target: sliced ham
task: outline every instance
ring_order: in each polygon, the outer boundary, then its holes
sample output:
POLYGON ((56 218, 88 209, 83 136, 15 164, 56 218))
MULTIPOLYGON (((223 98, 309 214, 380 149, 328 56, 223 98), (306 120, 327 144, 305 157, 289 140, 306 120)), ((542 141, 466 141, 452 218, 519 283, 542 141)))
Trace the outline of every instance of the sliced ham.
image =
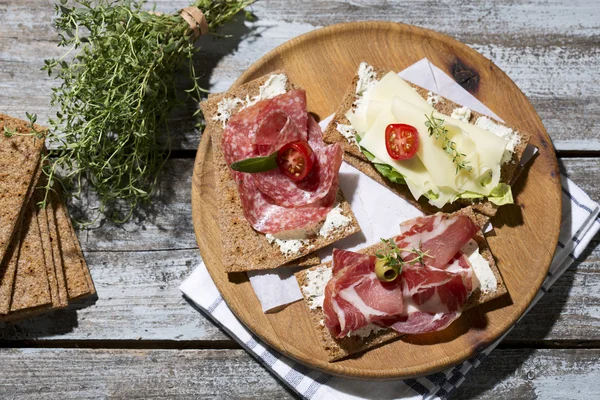
MULTIPOLYGON (((443 268, 472 237, 475 233, 479 231, 479 227, 469 218, 463 215, 451 215, 442 213, 438 213, 434 215, 413 219, 410 225, 402 225, 404 233, 394 239, 398 247, 410 250, 416 248, 429 254, 425 261, 429 265, 436 268, 443 268)), ((416 256, 408 252, 404 252, 402 257, 409 261, 416 256)))
POLYGON ((399 247, 407 250, 402 252, 405 263, 400 276, 392 283, 384 283, 378 280, 374 271, 376 257, 353 252, 333 250, 333 276, 326 286, 323 310, 325 314, 325 324, 334 337, 340 338, 371 323, 390 328, 404 334, 413 334, 434 332, 445 328, 458 318, 472 290, 472 269, 468 259, 460 250, 479 229, 468 217, 457 215, 436 214, 414 220, 403 234, 393 239, 399 247), (426 252, 432 257, 425 257, 423 262, 408 263, 417 256, 409 250, 413 248, 426 252))
POLYGON ((299 182, 294 182, 278 170, 252 174, 230 171, 237 185, 244 214, 254 229, 262 233, 281 234, 302 229, 311 231, 315 229, 335 204, 339 185, 338 174, 341 165, 343 152, 339 144, 327 146, 323 142, 321 129, 306 110, 306 96, 304 90, 293 90, 268 100, 264 100, 242 110, 231 117, 224 130, 221 142, 221 149, 228 165, 243 159, 271 154, 285 144, 297 140, 308 140, 316 156, 316 164, 308 177, 299 182))
POLYGON ((325 324, 334 337, 340 338, 345 336, 350 332, 361 328, 370 323, 376 323, 391 314, 397 314, 403 310, 400 282, 385 283, 378 280, 374 271, 376 257, 352 252, 335 249, 333 255, 333 270, 337 271, 325 287, 325 299, 323 305, 325 317, 325 324))

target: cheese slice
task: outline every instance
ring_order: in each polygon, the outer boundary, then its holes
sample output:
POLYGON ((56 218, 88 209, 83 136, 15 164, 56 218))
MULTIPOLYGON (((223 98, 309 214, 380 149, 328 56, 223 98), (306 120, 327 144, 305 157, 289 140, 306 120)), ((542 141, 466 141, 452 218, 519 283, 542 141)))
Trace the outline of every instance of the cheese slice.
POLYGON ((427 110, 396 97, 393 101, 391 109, 396 121, 414 126, 419 132, 420 145, 417 155, 432 177, 436 185, 451 188, 458 193, 468 191, 488 195, 500 180, 500 163, 507 141, 472 125, 451 118, 433 111, 433 117, 444 120, 444 125, 448 130, 448 138, 456 143, 456 150, 466 155, 462 158, 471 168, 471 172, 464 169, 457 171, 451 155, 446 152, 443 148, 444 141, 442 137, 436 139, 435 135, 430 136, 425 125, 427 118, 427 110))
POLYGON ((390 157, 387 151, 385 143, 385 130, 388 124, 397 122, 391 111, 391 107, 387 106, 381 113, 377 119, 365 134, 360 143, 361 146, 375 156, 380 163, 388 164, 404 176, 410 183, 409 188, 414 189, 421 194, 425 193, 430 190, 437 194, 439 191, 431 176, 421 161, 418 157, 414 157, 408 160, 395 160, 390 157))
POLYGON ((362 138, 362 133, 367 132, 373 124, 386 105, 390 105, 394 97, 400 97, 414 104, 424 108, 430 112, 433 111, 433 107, 426 102, 409 84, 393 72, 389 72, 378 82, 364 93, 358 100, 354 109, 350 109, 346 114, 347 118, 362 138))

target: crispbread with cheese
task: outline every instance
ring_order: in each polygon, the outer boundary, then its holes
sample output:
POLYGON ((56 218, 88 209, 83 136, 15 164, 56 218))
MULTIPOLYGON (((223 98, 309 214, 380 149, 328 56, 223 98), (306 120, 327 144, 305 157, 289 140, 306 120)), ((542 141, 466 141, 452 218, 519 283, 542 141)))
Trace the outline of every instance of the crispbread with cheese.
POLYGON ((245 218, 240 201, 237 186, 232 177, 221 150, 221 140, 226 119, 223 105, 228 103, 232 106, 226 111, 232 115, 244 107, 244 99, 257 98, 270 78, 276 75, 284 75, 286 80, 286 91, 292 90, 293 86, 282 71, 276 71, 222 94, 212 96, 200 104, 207 124, 204 134, 209 134, 212 141, 217 189, 217 203, 219 207, 218 221, 221 229, 222 260, 227 272, 234 272, 277 268, 286 264, 306 266, 319 264, 320 260, 313 252, 361 230, 345 198, 339 189, 337 200, 343 215, 350 219, 349 223, 336 229, 327 237, 319 235, 308 239, 298 252, 283 253, 276 242, 270 243, 265 234, 255 231, 245 218))
MULTIPOLYGON (((320 343, 328 355, 328 360, 332 362, 345 358, 353 354, 359 353, 397 339, 403 335, 391 329, 378 329, 365 336, 351 335, 341 339, 334 338, 324 324, 324 315, 322 307, 311 308, 310 294, 304 289, 309 285, 311 273, 321 273, 332 268, 331 261, 321 265, 300 271, 295 274, 309 312, 311 320, 316 330, 320 343)), ((481 256, 488 262, 491 271, 496 279, 497 284, 495 289, 484 292, 479 288, 473 291, 464 306, 464 311, 506 294, 507 289, 482 231, 481 230, 472 238, 477 242, 481 256)), ((488 222, 488 218, 478 213, 473 212, 472 207, 467 207, 456 212, 470 217, 481 229, 488 222)), ((377 251, 384 250, 385 246, 382 242, 361 250, 360 252, 371 255, 375 255, 377 251)))
MULTIPOLYGON (((498 206, 485 199, 459 199, 452 203, 448 203, 440 209, 430 204, 424 196, 416 200, 406 185, 392 182, 378 172, 374 165, 364 155, 356 144, 348 140, 338 129, 338 125, 351 125, 345 114, 353 108, 355 103, 360 97, 355 91, 359 82, 359 75, 357 74, 348 88, 340 105, 332 120, 324 131, 324 140, 329 143, 339 142, 345 150, 345 161, 413 204, 422 211, 428 214, 440 211, 449 213, 470 205, 477 211, 489 216, 495 215, 498 206)), ((527 133, 514 130, 520 137, 520 142, 516 145, 510 161, 501 165, 500 183, 511 184, 519 165, 520 160, 531 136, 527 133)), ((454 110, 459 110, 461 106, 439 95, 433 96, 431 92, 411 83, 407 82, 423 99, 429 99, 434 109, 442 114, 450 116, 454 110)), ((469 109, 470 115, 469 124, 485 116, 469 109)), ((373 68, 375 77, 378 81, 385 75, 384 71, 373 68)), ((490 119, 493 124, 504 126, 501 122, 495 121, 490 119)))

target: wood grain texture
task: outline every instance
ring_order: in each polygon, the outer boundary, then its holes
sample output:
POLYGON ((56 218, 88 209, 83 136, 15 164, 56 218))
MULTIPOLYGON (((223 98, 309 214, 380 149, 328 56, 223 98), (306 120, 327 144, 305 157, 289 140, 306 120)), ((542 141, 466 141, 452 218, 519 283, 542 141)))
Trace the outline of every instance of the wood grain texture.
MULTIPOLYGON (((600 3, 592 0, 538 2, 533 0, 502 2, 491 0, 455 2, 429 2, 416 4, 409 0, 330 1, 326 0, 299 1, 261 0, 252 7, 259 20, 251 24, 240 19, 222 30, 233 37, 221 40, 205 37, 199 42, 203 49, 196 62, 197 67, 206 72, 201 79, 202 84, 213 91, 224 91, 254 62, 267 52, 291 38, 328 24, 362 20, 386 20, 417 25, 447 34, 481 52, 508 74, 530 99, 559 150, 600 150, 600 76, 593 71, 600 62, 599 27, 596 16, 600 13, 600 3)), ((0 99, 4 112, 22 118, 25 111, 38 113, 43 123, 51 111, 48 105, 50 89, 55 82, 42 71, 43 59, 61 56, 61 51, 56 48, 57 36, 52 26, 53 10, 51 0, 37 0, 25 3, 14 0, 0 1, 0 15, 7 15, 0 29, 0 99)), ((191 104, 173 114, 174 149, 197 149, 199 136, 191 116, 195 107, 191 104)), ((160 11, 170 12, 188 5, 187 0, 155 1, 160 11)))
POLYGON ((0 399, 33 399, 37 400, 72 399, 148 399, 152 398, 187 399, 294 399, 262 366, 241 350, 126 350, 0 349, 0 356, 3 366, 0 370, 0 399))
POLYGON ((467 85, 489 107, 496 110, 508 124, 532 135, 531 143, 540 149, 539 154, 515 189, 517 205, 500 209, 495 219, 495 236, 489 238, 489 244, 496 258, 510 295, 470 310, 456 323, 444 331, 407 338, 368 352, 358 357, 329 363, 325 350, 320 347, 316 329, 312 329, 309 314, 304 304, 296 303, 275 314, 263 315, 247 276, 226 275, 220 252, 220 237, 216 219, 215 165, 212 161, 212 149, 207 136, 201 141, 196 161, 192 191, 192 211, 198 244, 208 270, 227 303, 247 327, 280 352, 329 373, 374 379, 385 379, 414 376, 437 371, 468 358, 490 343, 513 324, 525 309, 537 291, 545 275, 555 249, 560 221, 561 197, 557 163, 547 135, 531 105, 509 78, 483 57, 466 46, 438 33, 400 24, 367 22, 332 26, 299 37, 277 48, 260 59, 236 81, 236 85, 243 84, 272 71, 284 69, 293 83, 307 90, 307 106, 309 111, 322 118, 331 114, 337 107, 360 62, 365 61, 386 70, 401 70, 424 57, 467 85), (406 355, 389 360, 390 351, 406 355))
MULTIPOLYGON (((72 399, 94 399, 159 398, 182 399, 198 398, 207 399, 290 399, 297 398, 243 350, 132 350, 46 349, 0 349, 3 367, 0 371, 0 397, 37 400, 72 399)), ((575 399, 587 400, 600 397, 600 385, 598 381, 600 350, 555 350, 543 350, 527 349, 513 350, 497 349, 465 382, 451 398, 458 399, 491 399, 495 400, 534 399, 554 400, 575 399)))

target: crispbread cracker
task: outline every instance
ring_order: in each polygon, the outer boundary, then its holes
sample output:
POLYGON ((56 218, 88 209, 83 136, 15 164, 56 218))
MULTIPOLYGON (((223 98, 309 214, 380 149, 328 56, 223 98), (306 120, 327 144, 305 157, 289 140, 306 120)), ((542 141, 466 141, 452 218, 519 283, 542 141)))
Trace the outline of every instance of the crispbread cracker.
MULTIPOLYGON (((493 217, 497 211, 498 206, 484 199, 476 200, 460 199, 451 204, 446 204, 441 210, 429 204, 427 200, 423 195, 417 202, 405 185, 394 183, 383 177, 367 159, 355 144, 351 144, 337 129, 337 124, 351 125, 345 115, 352 107, 356 99, 356 86, 360 77, 356 75, 348 88, 339 107, 332 120, 324 131, 324 141, 328 143, 340 143, 345 151, 345 161, 405 199, 425 213, 429 214, 441 211, 449 213, 470 205, 478 212, 493 217)), ((530 139, 530 134, 515 130, 521 138, 520 143, 516 146, 511 161, 502 165, 500 182, 510 184, 517 171, 521 158, 530 139)), ((450 116, 453 110, 461 106, 441 96, 441 101, 436 102, 432 105, 438 112, 450 116)), ((428 98, 429 91, 407 81, 424 99, 428 98)), ((483 115, 471 110, 471 117, 469 121, 475 121, 483 115)), ((387 73, 379 69, 374 68, 377 79, 380 79, 387 73)), ((504 124, 490 118, 493 122, 505 126, 504 124)))
POLYGON ((48 224, 49 234, 51 243, 53 263, 55 267, 55 271, 57 279, 57 283, 59 290, 59 296, 61 303, 68 303, 69 298, 62 258, 61 254, 59 237, 54 214, 54 203, 51 198, 47 203, 47 205, 44 211, 46 213, 46 217, 48 224))
POLYGON ((27 207, 23 220, 21 244, 19 248, 17 265, 10 310, 13 312, 25 309, 38 307, 52 304, 52 300, 50 292, 40 233, 36 215, 36 205, 31 201, 27 207))
MULTIPOLYGON (((313 324, 317 330, 320 343, 327 353, 330 363, 347 357, 353 354, 359 353, 399 338, 403 335, 391 329, 383 329, 374 331, 367 337, 352 336, 339 339, 333 338, 324 323, 324 314, 321 307, 311 309, 308 305, 308 299, 303 290, 301 290, 313 324)), ((480 253, 489 263, 498 283, 495 291, 483 293, 478 287, 470 296, 462 309, 467 310, 488 301, 502 296, 507 293, 507 290, 482 231, 481 230, 472 238, 478 243, 480 253)), ((456 212, 470 217, 481 229, 490 221, 488 217, 474 212, 470 206, 456 212)), ((300 288, 308 284, 307 272, 323 267, 332 268, 331 260, 323 265, 300 271, 295 274, 300 288)), ((374 255, 386 245, 378 243, 359 251, 366 254, 374 255)))
MULTIPOLYGON (((46 209, 36 207, 36 215, 40 233, 45 263, 53 308, 60 308, 68 306, 68 300, 65 295, 60 293, 61 288, 59 286, 57 268, 54 262, 52 243, 46 209)), ((34 197, 34 202, 37 203, 41 201, 43 197, 43 192, 40 190, 36 190, 34 197)))
POLYGON ((15 276, 17 268, 18 255, 21 239, 21 226, 18 226, 16 231, 5 255, 5 256, 0 265, 0 315, 10 313, 10 304, 11 302, 15 276))
MULTIPOLYGON (((5 132, 13 131, 20 134, 26 134, 31 132, 27 122, 13 118, 0 113, 0 250, 0 260, 3 260, 14 232, 19 224, 19 220, 27 201, 30 185, 35 181, 34 177, 38 166, 44 141, 33 136, 14 135, 10 137, 5 136, 5 132)), ((36 126, 35 128, 41 131, 43 128, 36 126)))
POLYGON ((57 228, 59 245, 68 293, 69 300, 79 299, 96 293, 89 271, 81 250, 79 243, 75 234, 69 217, 65 205, 56 193, 52 191, 51 196, 52 207, 54 214, 54 221, 57 228))
MULTIPOLYGON (((253 97, 259 93, 260 86, 272 75, 283 72, 278 71, 257 79, 242 86, 233 89, 226 93, 209 97, 210 98, 200 104, 207 123, 205 133, 210 135, 214 151, 214 160, 219 211, 218 219, 221 230, 221 239, 223 246, 223 262, 227 272, 234 272, 275 268, 287 264, 296 265, 301 258, 311 254, 310 260, 303 260, 304 265, 318 261, 312 253, 317 250, 359 231, 359 225, 341 191, 338 192, 338 199, 344 215, 352 219, 350 224, 332 234, 330 238, 318 236, 314 239, 310 239, 309 246, 304 246, 299 253, 287 256, 282 254, 277 244, 270 244, 264 234, 255 231, 244 217, 237 188, 226 163, 220 147, 223 130, 222 123, 213 119, 218 113, 218 103, 225 98, 235 98, 244 99, 253 97)), ((291 90, 293 86, 288 82, 287 90, 291 90)), ((242 105, 238 105, 235 111, 240 109, 242 105)))

